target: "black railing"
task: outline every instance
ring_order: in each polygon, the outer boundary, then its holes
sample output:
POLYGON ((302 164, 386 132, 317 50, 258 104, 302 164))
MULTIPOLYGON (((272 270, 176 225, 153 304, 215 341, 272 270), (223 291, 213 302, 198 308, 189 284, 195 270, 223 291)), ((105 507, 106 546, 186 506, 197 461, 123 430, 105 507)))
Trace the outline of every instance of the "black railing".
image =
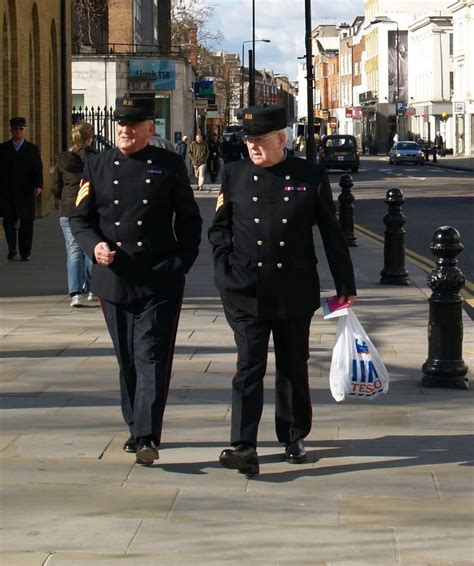
POLYGON ((178 57, 184 54, 179 46, 168 46, 149 44, 138 44, 116 43, 97 44, 89 45, 74 43, 72 46, 72 55, 144 55, 166 57, 178 57))
POLYGON ((73 125, 80 121, 84 121, 90 123, 94 128, 94 148, 100 151, 111 148, 115 145, 115 124, 113 118, 113 108, 99 107, 83 107, 72 107, 72 123, 73 125))

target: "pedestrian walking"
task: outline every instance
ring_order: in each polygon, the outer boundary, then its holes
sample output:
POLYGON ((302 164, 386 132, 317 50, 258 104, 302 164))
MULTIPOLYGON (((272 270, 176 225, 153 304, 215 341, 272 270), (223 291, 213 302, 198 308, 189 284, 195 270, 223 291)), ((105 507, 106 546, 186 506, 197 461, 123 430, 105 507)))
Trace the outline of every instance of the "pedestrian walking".
POLYGON ((177 143, 176 148, 176 152, 185 160, 186 158, 188 146, 187 141, 188 143, 188 138, 186 135, 182 137, 182 139, 177 143))
POLYGON ((123 447, 126 452, 136 453, 136 463, 151 465, 158 457, 164 412, 167 398, 175 340, 186 275, 198 255, 202 222, 183 161, 175 152, 148 145, 154 129, 154 99, 118 99, 115 111, 117 147, 89 158, 86 164, 74 211, 70 219, 72 232, 81 247, 93 260, 91 290, 99 297, 120 368, 120 386, 123 417, 130 430, 130 436, 123 447))
POLYGON ((14 261, 19 250, 21 261, 30 261, 33 239, 33 225, 36 213, 36 198, 41 195, 43 186, 43 174, 41 157, 38 147, 24 138, 27 125, 25 117, 12 117, 10 123, 11 140, 0 144, 0 169, 2 173, 2 181, 0 185, 0 214, 3 218, 3 226, 8 247, 8 261, 14 261))
POLYGON ((87 157, 95 152, 91 146, 94 130, 92 125, 86 122, 79 122, 73 126, 71 136, 72 144, 68 151, 57 154, 53 177, 52 193, 59 202, 59 222, 65 241, 67 260, 68 291, 71 298, 70 306, 75 308, 84 306, 93 303, 96 299, 90 289, 92 266, 92 259, 82 251, 72 234, 69 223, 69 217, 73 212, 87 157))
POLYGON ((273 335, 276 365, 276 394, 275 417, 277 439, 284 444, 284 457, 289 463, 298 464, 307 461, 303 440, 311 430, 312 410, 308 380, 309 335, 311 318, 321 302, 312 228, 317 223, 340 301, 352 301, 356 293, 352 263, 342 230, 337 219, 328 177, 324 168, 299 158, 286 156, 285 149, 287 117, 284 106, 254 106, 244 110, 243 126, 250 158, 225 165, 222 187, 217 200, 216 213, 208 234, 213 250, 216 284, 220 293, 226 318, 233 331, 238 354, 237 369, 232 384, 231 447, 222 452, 219 459, 224 467, 250 474, 258 473, 257 434, 263 407, 263 379, 266 371, 269 337, 273 335))
POLYGON ((210 178, 211 183, 215 183, 219 172, 220 162, 219 144, 218 137, 214 134, 208 142, 209 152, 209 156, 207 162, 207 168, 209 172, 210 178))
POLYGON ((206 169, 207 160, 209 156, 209 148, 207 144, 203 139, 201 134, 199 133, 195 136, 195 140, 190 145, 189 150, 189 154, 193 168, 193 171, 197 181, 197 190, 204 190, 204 186, 206 169))
POLYGON ((444 156, 444 141, 440 131, 437 131, 434 140, 434 145, 437 152, 439 156, 444 156))

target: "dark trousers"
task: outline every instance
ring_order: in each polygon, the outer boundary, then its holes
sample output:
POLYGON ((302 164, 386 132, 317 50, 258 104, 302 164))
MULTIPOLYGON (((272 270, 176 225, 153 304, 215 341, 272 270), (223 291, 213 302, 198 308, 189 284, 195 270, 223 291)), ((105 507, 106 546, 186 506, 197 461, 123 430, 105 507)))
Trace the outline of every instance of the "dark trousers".
POLYGON ((273 336, 276 366, 275 397, 275 421, 277 437, 280 442, 285 443, 306 437, 311 430, 312 418, 312 409, 308 379, 309 337, 311 317, 281 320, 261 320, 238 309, 224 300, 224 309, 227 320, 233 331, 238 352, 237 369, 232 385, 231 444, 236 445, 243 441, 256 446, 258 427, 262 415, 264 396, 263 380, 266 370, 270 332, 273 336))
POLYGON ((23 257, 29 256, 31 252, 33 236, 33 220, 24 220, 13 217, 8 217, 3 219, 3 226, 8 247, 10 253, 15 254, 17 253, 17 223, 19 223, 18 232, 18 244, 20 255, 23 257))
POLYGON ((168 393, 176 335, 184 285, 177 285, 175 289, 162 296, 157 295, 140 300, 130 304, 117 304, 106 301, 101 301, 104 316, 112 339, 120 370, 120 386, 122 413, 131 433, 138 437, 152 435, 156 443, 160 444, 163 419, 168 393))

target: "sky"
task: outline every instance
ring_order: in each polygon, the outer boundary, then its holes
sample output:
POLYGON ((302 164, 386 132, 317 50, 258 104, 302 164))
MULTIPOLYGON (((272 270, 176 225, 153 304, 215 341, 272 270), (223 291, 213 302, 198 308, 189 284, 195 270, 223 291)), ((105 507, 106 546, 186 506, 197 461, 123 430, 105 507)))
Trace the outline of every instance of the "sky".
MULTIPOLYGON (((255 0, 255 39, 269 39, 272 43, 256 42, 256 67, 271 70, 275 73, 287 74, 291 80, 296 80, 298 65, 297 57, 305 56, 305 0, 255 0)), ((221 50, 242 55, 242 41, 252 40, 252 0, 211 0, 214 5, 214 16, 209 29, 219 29, 224 35, 223 43, 212 47, 216 50, 221 50)), ((338 24, 345 22, 351 24, 356 16, 364 14, 364 0, 312 0, 312 29, 321 24, 338 24)), ((252 45, 248 42, 245 46, 245 66, 248 66, 248 50, 252 45)))

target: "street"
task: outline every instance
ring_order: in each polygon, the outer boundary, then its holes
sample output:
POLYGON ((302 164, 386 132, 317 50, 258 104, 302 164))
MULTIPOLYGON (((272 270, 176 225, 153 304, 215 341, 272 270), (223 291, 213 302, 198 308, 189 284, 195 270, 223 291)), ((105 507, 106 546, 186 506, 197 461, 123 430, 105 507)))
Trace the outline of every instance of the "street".
MULTIPOLYGON (((428 165, 421 166, 407 165, 396 166, 388 164, 388 158, 384 156, 362 156, 359 174, 351 174, 354 184, 352 191, 355 198, 354 219, 355 224, 359 225, 382 237, 385 229, 383 218, 388 209, 384 201, 387 191, 392 188, 398 188, 402 190, 405 200, 402 210, 406 217, 406 248, 430 260, 435 260, 429 248, 435 229, 449 224, 459 230, 464 249, 458 257, 460 267, 469 281, 474 282, 474 251, 471 241, 473 229, 473 218, 472 199, 474 184, 472 172, 450 170, 438 168, 428 165)), ((344 171, 330 170, 329 175, 335 198, 340 190, 337 185, 344 171)))

